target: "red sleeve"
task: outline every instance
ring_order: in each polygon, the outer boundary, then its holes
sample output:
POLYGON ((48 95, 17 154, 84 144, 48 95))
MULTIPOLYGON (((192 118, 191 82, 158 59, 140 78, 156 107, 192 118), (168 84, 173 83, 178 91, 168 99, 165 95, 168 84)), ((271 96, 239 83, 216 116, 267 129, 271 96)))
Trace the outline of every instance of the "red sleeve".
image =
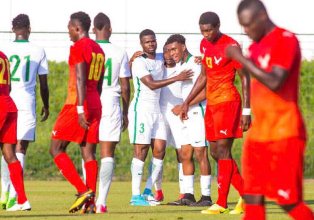
POLYGON ((79 44, 74 47, 72 53, 73 51, 73 59, 74 63, 79 63, 84 62, 84 53, 82 45, 83 46, 82 44, 79 44))

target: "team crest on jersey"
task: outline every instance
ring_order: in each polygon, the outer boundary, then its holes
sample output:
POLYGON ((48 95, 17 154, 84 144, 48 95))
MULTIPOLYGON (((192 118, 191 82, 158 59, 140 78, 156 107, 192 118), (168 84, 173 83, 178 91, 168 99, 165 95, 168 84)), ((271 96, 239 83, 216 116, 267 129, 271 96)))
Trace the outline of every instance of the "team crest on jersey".
POLYGON ((259 56, 258 58, 258 61, 261 67, 261 68, 266 69, 267 69, 267 68, 269 64, 270 58, 270 54, 268 53, 263 56, 259 56))

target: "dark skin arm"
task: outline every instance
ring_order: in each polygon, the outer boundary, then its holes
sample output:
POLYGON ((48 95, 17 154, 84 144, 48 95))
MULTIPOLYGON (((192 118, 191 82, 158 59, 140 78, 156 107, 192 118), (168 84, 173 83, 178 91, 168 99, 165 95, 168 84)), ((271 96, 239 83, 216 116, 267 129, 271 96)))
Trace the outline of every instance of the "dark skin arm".
MULTIPOLYGON (((78 106, 83 106, 86 94, 86 70, 87 72, 86 63, 84 62, 82 62, 75 65, 77 79, 76 79, 78 99, 78 106)), ((83 113, 79 114, 78 113, 78 118, 80 126, 84 128, 84 129, 88 129, 89 123, 86 119, 85 114, 83 113)))
MULTIPOLYGON (((244 70, 246 69, 241 69, 237 71, 241 79, 242 87, 243 106, 243 108, 250 108, 250 78, 249 74, 244 70)), ((249 115, 242 115, 241 120, 241 126, 243 131, 247 131, 248 130, 251 123, 251 116, 249 115)))
POLYGON ((120 78, 121 91, 122 103, 123 125, 123 132, 128 126, 128 122, 129 124, 128 117, 128 112, 130 97, 130 87, 129 78, 127 77, 125 78, 120 78))
POLYGON ((248 72, 260 82, 268 88, 273 91, 277 91, 282 85, 288 75, 288 71, 278 66, 273 66, 271 72, 267 73, 255 65, 251 60, 244 57, 241 51, 238 47, 233 46, 229 46, 226 50, 226 52, 227 56, 240 62, 248 72))
POLYGON ((42 115, 41 122, 46 121, 49 115, 49 90, 48 86, 47 75, 39 75, 40 91, 41 98, 43 103, 43 106, 41 112, 41 117, 42 115))

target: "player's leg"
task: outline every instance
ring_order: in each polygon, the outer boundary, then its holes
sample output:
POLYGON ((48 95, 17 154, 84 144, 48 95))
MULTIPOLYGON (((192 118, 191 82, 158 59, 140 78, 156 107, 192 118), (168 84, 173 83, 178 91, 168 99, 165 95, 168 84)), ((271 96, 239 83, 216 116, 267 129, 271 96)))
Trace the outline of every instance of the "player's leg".
POLYGON ((179 189, 179 199, 183 198, 185 192, 184 191, 183 173, 182 158, 182 154, 181 145, 179 149, 178 147, 176 150, 176 156, 178 164, 178 173, 179 189))
POLYGON ((6 205, 9 197, 10 182, 10 174, 8 168, 8 166, 5 160, 3 154, 1 157, 1 196, 0 203, 2 208, 5 209, 6 209, 6 205))
POLYGON ((245 201, 245 211, 244 215, 243 220, 252 220, 250 219, 259 220, 265 220, 266 218, 265 210, 264 197, 263 195, 254 195, 245 194, 243 197, 245 201))

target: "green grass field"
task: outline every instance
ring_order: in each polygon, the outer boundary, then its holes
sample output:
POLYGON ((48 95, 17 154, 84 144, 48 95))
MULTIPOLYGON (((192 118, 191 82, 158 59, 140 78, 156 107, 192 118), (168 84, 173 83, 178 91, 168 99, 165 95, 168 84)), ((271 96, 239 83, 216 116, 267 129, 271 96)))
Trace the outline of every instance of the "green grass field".
MULTIPOLYGON (((131 182, 113 182, 110 193, 108 197, 108 204, 109 212, 105 214, 86 215, 74 214, 69 214, 68 209, 74 200, 74 189, 65 181, 26 181, 26 188, 29 199, 32 205, 32 211, 28 212, 18 212, 10 213, 3 210, 0 211, 0 219, 61 219, 73 219, 77 220, 82 219, 95 219, 118 220, 127 219, 142 220, 192 220, 213 219, 218 220, 222 219, 235 220, 241 219, 241 216, 221 215, 216 215, 212 216, 200 214, 202 208, 178 207, 163 205, 152 207, 134 207, 129 205, 129 201, 131 194, 131 182)), ((283 213, 279 207, 272 202, 267 202, 267 220, 289 220, 288 216, 283 213)), ((178 192, 177 182, 168 182, 163 185, 165 196, 165 203, 176 199, 178 192)), ((312 209, 314 209, 314 180, 305 180, 305 199, 312 209)), ((237 202, 238 196, 232 187, 229 197, 229 207, 233 208, 237 202)), ((212 197, 217 199, 217 188, 214 180, 213 182, 212 191, 212 197)), ((195 183, 197 197, 199 197, 198 181, 195 183)))

